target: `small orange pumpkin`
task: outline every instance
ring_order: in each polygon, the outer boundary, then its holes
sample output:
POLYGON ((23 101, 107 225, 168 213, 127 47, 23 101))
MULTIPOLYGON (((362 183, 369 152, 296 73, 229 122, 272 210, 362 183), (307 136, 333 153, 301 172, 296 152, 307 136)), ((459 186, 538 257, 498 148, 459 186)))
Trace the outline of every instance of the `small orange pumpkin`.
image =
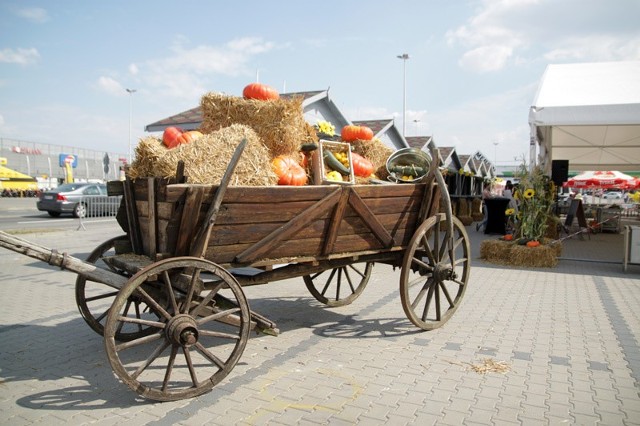
POLYGON ((528 241, 526 244, 527 247, 536 247, 540 246, 540 242, 535 240, 530 240, 532 241, 528 241))
POLYGON ((341 134, 341 139, 346 142, 351 142, 357 140, 371 140, 373 137, 373 132, 368 126, 347 125, 342 128, 341 134))
POLYGON ((513 235, 511 234, 508 234, 504 235, 503 239, 506 241, 512 241, 513 239, 513 235))
POLYGON ((273 88, 267 85, 259 83, 252 83, 243 88, 243 96, 245 99, 268 100, 272 100, 279 99, 279 93, 273 88))
POLYGON ((278 185, 286 185, 301 186, 307 184, 307 176, 306 172, 294 158, 287 156, 278 156, 272 160, 272 167, 279 180, 278 181, 278 185))

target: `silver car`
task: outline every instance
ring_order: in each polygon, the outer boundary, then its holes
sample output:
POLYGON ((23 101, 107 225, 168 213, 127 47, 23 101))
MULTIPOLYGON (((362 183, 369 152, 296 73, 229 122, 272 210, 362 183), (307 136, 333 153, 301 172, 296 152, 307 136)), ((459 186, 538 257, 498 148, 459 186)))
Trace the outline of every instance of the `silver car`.
POLYGON ((45 211, 52 217, 57 217, 64 213, 70 213, 75 217, 81 217, 103 215, 115 215, 119 206, 121 197, 108 197, 107 192, 106 185, 94 183, 67 183, 59 186, 52 190, 41 193, 37 205, 38 210, 45 211))

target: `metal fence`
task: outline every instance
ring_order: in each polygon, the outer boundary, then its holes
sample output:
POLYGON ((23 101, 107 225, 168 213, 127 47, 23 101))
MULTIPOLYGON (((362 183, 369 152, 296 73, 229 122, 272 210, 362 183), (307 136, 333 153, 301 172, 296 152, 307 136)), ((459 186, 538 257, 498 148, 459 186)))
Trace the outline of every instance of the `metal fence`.
POLYGON ((79 203, 76 211, 79 221, 78 229, 86 229, 85 222, 87 218, 91 218, 108 217, 115 218, 121 204, 122 196, 90 195, 84 195, 79 203))

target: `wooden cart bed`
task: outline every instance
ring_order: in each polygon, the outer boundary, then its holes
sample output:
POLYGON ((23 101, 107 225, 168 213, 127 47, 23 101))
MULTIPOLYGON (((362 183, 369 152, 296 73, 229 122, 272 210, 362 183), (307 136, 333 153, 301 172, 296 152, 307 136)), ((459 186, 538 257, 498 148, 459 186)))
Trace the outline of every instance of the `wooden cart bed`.
MULTIPOLYGON (((400 250, 407 245, 416 228, 428 214, 432 186, 427 184, 407 184, 403 185, 379 185, 284 187, 228 187, 213 226, 203 257, 223 266, 266 266, 289 261, 316 261, 344 256, 400 250)), ((157 179, 139 179, 132 183, 135 202, 138 236, 142 253, 153 259, 196 254, 194 245, 216 191, 217 186, 186 184, 167 184, 157 179)))

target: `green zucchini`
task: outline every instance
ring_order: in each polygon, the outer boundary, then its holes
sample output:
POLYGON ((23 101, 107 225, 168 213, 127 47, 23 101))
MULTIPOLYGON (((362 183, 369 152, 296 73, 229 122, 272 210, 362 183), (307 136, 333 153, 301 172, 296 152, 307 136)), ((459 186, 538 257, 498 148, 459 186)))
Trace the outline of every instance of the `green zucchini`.
POLYGON ((397 165, 390 168, 390 172, 403 175, 417 177, 422 176, 426 174, 426 171, 424 167, 414 165, 410 165, 404 166, 397 165))
POLYGON ((327 166, 333 170, 337 171, 343 175, 348 176, 350 175, 350 170, 343 165, 334 155, 330 150, 324 150, 323 155, 327 166))
POLYGON ((304 152, 311 152, 317 149, 318 147, 319 146, 315 143, 311 142, 312 143, 305 143, 300 146, 300 150, 304 152))

